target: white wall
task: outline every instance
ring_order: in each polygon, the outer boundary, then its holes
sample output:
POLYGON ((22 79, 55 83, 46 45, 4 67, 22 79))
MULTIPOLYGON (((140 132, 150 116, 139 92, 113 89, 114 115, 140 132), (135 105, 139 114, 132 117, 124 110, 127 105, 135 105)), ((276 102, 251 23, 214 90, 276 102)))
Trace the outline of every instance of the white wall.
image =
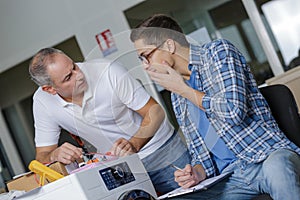
MULTIPOLYGON (((90 0, 86 1, 78 0, 54 0, 50 1, 42 0, 28 0, 24 1, 14 0, 0 0, 0 73, 5 70, 24 60, 29 58, 41 48, 55 45, 75 34, 84 56, 87 56, 92 49, 97 45, 95 37, 96 34, 108 28, 114 35, 130 29, 123 14, 124 10, 142 1, 140 0, 90 0)), ((121 41, 118 45, 122 47, 130 45, 129 41, 121 41)))
POLYGON ((50 1, 42 0, 28 0, 24 1, 14 0, 0 0, 0 73, 19 63, 29 58, 36 53, 39 49, 55 45, 74 35, 75 35, 85 59, 89 59, 103 57, 96 40, 95 36, 106 29, 110 29, 116 43, 118 51, 106 57, 107 58, 120 61, 126 66, 135 77, 141 80, 150 94, 160 101, 155 91, 155 87, 150 79, 145 75, 137 58, 133 45, 129 39, 130 28, 124 15, 123 11, 143 1, 144 0, 90 0, 86 1, 78 0, 54 0, 50 1))
MULTIPOLYGON (((8 69, 33 56, 36 52, 42 48, 54 46, 75 35, 77 41, 85 59, 97 58, 102 57, 102 54, 96 40, 95 35, 109 28, 113 35, 118 51, 108 56, 108 58, 122 62, 136 78, 141 80, 150 94, 157 100, 162 103, 153 84, 143 70, 137 58, 137 55, 129 38, 130 28, 124 15, 123 11, 143 1, 144 0, 90 0, 86 1, 80 0, 0 0, 0 73, 8 69)), ((0 140, 15 150, 3 117, 0 114, 0 126, 7 134, 1 134, 0 140)), ((10 162, 14 164, 14 171, 16 175, 24 170, 19 157, 9 155, 10 162)), ((7 147, 4 148, 9 152, 13 152, 7 147)))

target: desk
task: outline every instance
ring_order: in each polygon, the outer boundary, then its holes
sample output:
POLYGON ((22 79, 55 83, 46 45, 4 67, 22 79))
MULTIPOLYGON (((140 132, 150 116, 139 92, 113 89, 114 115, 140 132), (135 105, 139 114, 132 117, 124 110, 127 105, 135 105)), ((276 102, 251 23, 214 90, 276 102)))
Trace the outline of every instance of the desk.
POLYGON ((286 85, 292 92, 295 98, 298 108, 300 108, 300 66, 294 68, 289 70, 284 73, 266 80, 266 84, 268 85, 281 84, 286 85))

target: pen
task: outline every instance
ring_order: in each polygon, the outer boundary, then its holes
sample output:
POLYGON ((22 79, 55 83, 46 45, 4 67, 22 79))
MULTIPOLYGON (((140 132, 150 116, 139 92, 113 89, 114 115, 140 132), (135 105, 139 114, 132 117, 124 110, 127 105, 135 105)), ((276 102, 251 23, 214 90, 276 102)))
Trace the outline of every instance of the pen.
POLYGON ((173 164, 171 164, 172 167, 183 172, 184 170, 173 164))
MULTIPOLYGON (((182 172, 186 173, 184 170, 173 164, 171 164, 172 167, 176 169, 181 171, 182 172)), ((191 175, 192 175, 192 172, 188 173, 191 175)))

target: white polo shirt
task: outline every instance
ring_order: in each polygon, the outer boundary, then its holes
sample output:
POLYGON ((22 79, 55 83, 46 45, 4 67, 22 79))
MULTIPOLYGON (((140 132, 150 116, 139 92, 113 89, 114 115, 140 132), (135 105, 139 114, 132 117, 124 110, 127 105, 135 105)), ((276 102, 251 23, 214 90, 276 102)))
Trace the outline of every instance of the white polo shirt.
MULTIPOLYGON (((61 128, 81 137, 88 141, 97 148, 98 152, 104 153, 108 151, 116 140, 122 137, 128 140, 136 133, 140 126, 142 118, 135 110, 141 109, 148 101, 150 96, 144 89, 129 73, 124 67, 117 63, 113 63, 107 60, 98 60, 100 59, 77 64, 84 73, 88 83, 88 90, 85 92, 82 107, 75 104, 66 102, 58 95, 52 95, 43 91, 40 87, 35 93, 33 99, 33 111, 35 123, 35 142, 37 147, 53 145, 58 143, 61 128)), ((147 156, 156 150, 170 138, 174 130, 170 124, 166 117, 152 139, 140 150, 139 155, 141 159, 147 156)))

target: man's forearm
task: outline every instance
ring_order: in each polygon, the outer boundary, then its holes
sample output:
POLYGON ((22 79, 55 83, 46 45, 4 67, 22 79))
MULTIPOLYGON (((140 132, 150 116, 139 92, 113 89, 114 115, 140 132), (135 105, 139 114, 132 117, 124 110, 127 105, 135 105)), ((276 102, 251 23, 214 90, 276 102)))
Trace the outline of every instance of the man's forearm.
POLYGON ((36 160, 42 163, 48 163, 53 162, 51 159, 51 152, 40 152, 36 154, 36 160))
POLYGON ((204 93, 196 90, 190 87, 186 87, 189 89, 183 90, 185 91, 181 93, 181 96, 189 100, 194 104, 200 108, 200 109, 204 110, 203 106, 202 105, 202 99, 204 95, 204 93))
POLYGON ((53 151, 55 151, 56 150, 58 146, 56 145, 50 145, 52 146, 36 147, 36 160, 42 163, 47 163, 57 161, 52 158, 53 151))
POLYGON ((157 104, 151 105, 151 107, 147 113, 144 117, 140 127, 136 134, 129 140, 130 142, 136 149, 138 151, 151 139, 159 128, 165 118, 165 114, 164 111, 160 105, 156 103, 157 104))

